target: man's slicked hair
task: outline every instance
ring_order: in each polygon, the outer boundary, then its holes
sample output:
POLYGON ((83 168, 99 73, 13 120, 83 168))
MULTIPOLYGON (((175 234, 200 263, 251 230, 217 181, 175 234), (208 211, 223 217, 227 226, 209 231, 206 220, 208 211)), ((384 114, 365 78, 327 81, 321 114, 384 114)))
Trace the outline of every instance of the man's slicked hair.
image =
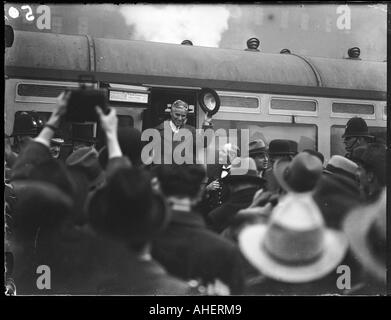
POLYGON ((190 165, 181 165, 173 164, 171 165, 161 165, 154 168, 154 172, 159 180, 162 191, 165 196, 189 197, 193 197, 197 196, 200 190, 202 184, 205 178, 206 174, 205 168, 201 165, 194 164, 190 165))
POLYGON ((189 110, 189 105, 185 102, 181 100, 176 100, 171 106, 171 108, 172 110, 176 108, 182 108, 186 109, 187 113, 189 110))

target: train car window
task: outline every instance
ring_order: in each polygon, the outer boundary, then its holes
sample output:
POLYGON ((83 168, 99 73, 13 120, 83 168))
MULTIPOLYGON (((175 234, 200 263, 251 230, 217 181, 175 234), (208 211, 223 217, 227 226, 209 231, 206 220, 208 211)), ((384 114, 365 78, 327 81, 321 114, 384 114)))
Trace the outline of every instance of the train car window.
POLYGON ((387 120, 387 106, 384 106, 383 109, 383 120, 387 120))
POLYGON ((59 96, 67 87, 63 86, 48 85, 26 84, 19 84, 17 87, 17 94, 20 96, 44 97, 48 97, 55 98, 59 96))
MULTIPOLYGON (((277 123, 275 122, 251 122, 228 120, 214 120, 214 129, 223 129, 228 133, 228 129, 238 129, 238 136, 237 140, 240 148, 241 135, 240 134, 240 129, 248 129, 250 141, 257 139, 263 139, 268 145, 272 139, 288 139, 298 141, 298 151, 301 151, 305 149, 312 149, 317 150, 317 145, 318 129, 316 125, 304 124, 277 123)), ((218 148, 219 143, 217 140, 214 148, 218 148)))
MULTIPOLYGON (((333 125, 331 128, 331 133, 330 140, 331 144, 330 155, 343 155, 343 157, 346 153, 345 146, 344 147, 342 136, 345 130, 345 126, 337 125, 333 125)), ((386 143, 386 139, 387 129, 386 127, 368 127, 369 129, 370 134, 375 137, 375 141, 377 142, 386 143)))
POLYGON ((336 113, 347 114, 350 118, 352 114, 363 115, 374 115, 374 105, 369 104, 365 104, 349 103, 334 102, 333 104, 332 102, 332 113, 336 113))
MULTIPOLYGON (((299 100, 283 99, 271 98, 270 108, 276 110, 293 111, 297 111, 316 112, 317 110, 317 105, 316 101, 306 100, 299 100)), ((285 111, 284 114, 286 114, 285 111)))
POLYGON ((220 111, 239 112, 245 112, 258 113, 260 110, 260 99, 255 96, 239 96, 231 95, 224 93, 218 93, 220 98, 221 104, 220 111))
POLYGON ((78 83, 66 82, 66 83, 43 81, 39 81, 39 83, 34 83, 34 80, 28 81, 27 80, 22 83, 17 83, 16 88, 15 101, 20 102, 27 102, 50 103, 55 103, 56 98, 64 91, 68 88, 73 87, 77 87, 80 85, 78 83))

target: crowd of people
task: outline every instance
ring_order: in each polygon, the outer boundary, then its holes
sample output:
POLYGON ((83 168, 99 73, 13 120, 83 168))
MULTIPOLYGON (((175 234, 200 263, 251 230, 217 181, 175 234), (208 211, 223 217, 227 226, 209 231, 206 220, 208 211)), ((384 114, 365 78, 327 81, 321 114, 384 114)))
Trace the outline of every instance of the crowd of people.
MULTIPOLYGON (((251 295, 386 294, 386 145, 372 141, 364 119, 354 117, 348 123, 343 137, 347 152, 346 156, 334 155, 326 162, 321 152, 309 149, 298 152, 298 142, 278 139, 267 142, 260 139, 249 142, 249 155, 241 155, 239 148, 231 143, 225 144, 219 151, 220 158, 226 162, 213 165, 191 164, 145 165, 141 159, 142 142, 140 132, 133 128, 119 128, 115 108, 106 114, 97 109, 106 144, 98 150, 91 144, 78 145, 66 159, 60 159, 58 147, 62 142, 55 134, 67 110, 67 96, 61 95, 51 116, 37 131, 20 134, 15 139, 16 149, 6 143, 5 156, 6 289, 9 294, 28 295, 68 294, 91 295, 99 294, 122 295, 251 295), (39 266, 48 266, 50 274, 42 288, 37 283, 39 266), (349 274, 339 272, 340 265, 349 269, 349 274)), ((184 101, 173 104, 171 126, 174 133, 185 124, 188 107, 184 101)), ((211 118, 206 118, 205 126, 211 127, 211 118)))

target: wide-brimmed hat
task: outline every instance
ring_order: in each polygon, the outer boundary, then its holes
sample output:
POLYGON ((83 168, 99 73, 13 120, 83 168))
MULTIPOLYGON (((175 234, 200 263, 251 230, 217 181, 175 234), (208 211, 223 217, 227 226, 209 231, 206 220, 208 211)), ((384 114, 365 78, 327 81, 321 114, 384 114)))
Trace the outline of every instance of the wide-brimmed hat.
POLYGON ((105 174, 99 162, 98 153, 94 147, 81 147, 69 155, 65 162, 68 168, 76 168, 81 170, 84 172, 88 179, 91 187, 97 186, 101 184, 105 179, 105 174))
POLYGON ((348 247, 348 240, 344 234, 336 230, 326 229, 323 218, 319 209, 309 194, 295 195, 289 194, 281 201, 274 210, 267 224, 253 225, 243 228, 238 237, 240 249, 249 262, 263 274, 268 277, 282 282, 293 283, 304 283, 319 279, 329 274, 345 257, 348 247))
POLYGON ((316 157, 305 152, 301 152, 292 159, 284 158, 278 160, 274 163, 273 172, 278 182, 283 189, 287 191, 300 192, 306 192, 310 191, 314 188, 322 173, 322 164, 319 158, 316 157))
POLYGON ((267 147, 265 142, 261 139, 256 139, 258 140, 251 141, 249 144, 249 153, 250 157, 254 155, 263 153, 267 152, 267 147))
POLYGON ((361 263, 367 272, 379 281, 385 283, 386 279, 386 229, 387 225, 386 220, 386 189, 384 189, 380 197, 376 203, 354 209, 345 219, 343 224, 343 228, 349 240, 351 249, 353 253, 361 263))
POLYGON ((347 122, 344 134, 343 133, 342 138, 357 137, 364 137, 373 138, 373 136, 369 134, 368 127, 364 119, 363 119, 359 117, 353 117, 347 122))
POLYGON ((270 142, 268 151, 270 156, 289 156, 287 155, 293 156, 297 154, 298 150, 298 143, 292 140, 276 139, 270 142))
POLYGON ((236 157, 232 162, 229 174, 222 179, 227 183, 234 182, 251 182, 261 186, 265 185, 265 180, 259 176, 254 159, 247 157, 236 157))
POLYGON ((74 186, 72 178, 65 164, 61 161, 50 157, 49 150, 47 152, 42 154, 38 153, 34 154, 31 159, 27 162, 23 160, 19 162, 17 161, 12 169, 11 181, 13 182, 17 180, 29 180, 46 182, 51 183, 67 194, 73 197, 74 193, 74 186))
POLYGON ((148 241, 157 236, 162 229, 166 226, 170 218, 170 212, 163 197, 152 190, 150 175, 147 171, 139 168, 132 167, 118 169, 107 182, 107 184, 96 192, 92 198, 89 205, 89 215, 92 226, 98 231, 128 243, 144 241, 148 241))
POLYGON ((11 182, 17 199, 15 207, 12 213, 12 229, 14 229, 19 237, 32 239, 31 238, 39 228, 45 228, 48 230, 53 227, 60 224, 63 220, 71 215, 73 207, 73 201, 70 196, 61 190, 55 185, 47 182, 30 180, 19 180, 11 182))
POLYGON ((327 173, 328 174, 339 174, 347 177, 356 181, 357 179, 357 173, 358 165, 345 157, 339 155, 335 155, 330 158, 330 159, 327 164, 326 167, 323 172, 327 173))
POLYGON ((306 152, 312 155, 318 157, 321 161, 323 165, 324 162, 324 155, 321 153, 315 150, 311 149, 305 149, 301 152, 306 152))

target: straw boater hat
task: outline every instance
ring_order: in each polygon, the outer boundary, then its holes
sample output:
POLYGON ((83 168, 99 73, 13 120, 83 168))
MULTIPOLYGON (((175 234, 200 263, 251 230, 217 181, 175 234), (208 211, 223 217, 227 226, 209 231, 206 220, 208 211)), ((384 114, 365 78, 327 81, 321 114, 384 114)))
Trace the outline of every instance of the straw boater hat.
POLYGON ((288 158, 282 158, 275 162, 273 168, 273 172, 277 180, 277 181, 284 190, 292 192, 306 192, 310 191, 314 188, 322 173, 322 164, 319 158, 302 151, 291 160, 288 158))
POLYGON ((333 174, 342 175, 351 179, 355 181, 357 181, 357 175, 358 165, 345 157, 339 155, 335 155, 331 157, 331 158, 328 162, 326 167, 323 171, 324 173, 329 174, 333 174))
POLYGON ((351 248, 354 254, 368 272, 371 275, 380 282, 386 283, 386 189, 384 189, 378 201, 373 204, 355 209, 347 216, 343 224, 343 228, 349 240, 351 248))
POLYGON ((344 258, 348 248, 348 240, 344 234, 336 230, 326 229, 322 215, 309 194, 296 195, 289 194, 277 205, 272 214, 268 224, 252 225, 244 228, 239 235, 239 246, 242 252, 251 264, 267 277, 286 283, 303 283, 317 280, 329 274, 344 258))

